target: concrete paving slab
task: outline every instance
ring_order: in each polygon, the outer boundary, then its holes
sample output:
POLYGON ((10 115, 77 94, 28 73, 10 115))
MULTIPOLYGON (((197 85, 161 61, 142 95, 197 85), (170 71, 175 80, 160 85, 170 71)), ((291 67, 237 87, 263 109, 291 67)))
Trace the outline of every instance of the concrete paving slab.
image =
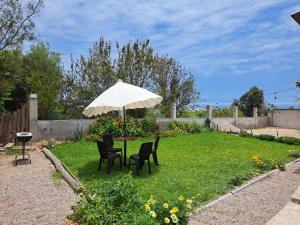
POLYGON ((295 203, 300 204, 300 185, 298 188, 291 197, 291 201, 295 203))
POLYGON ((268 225, 300 225, 300 205, 293 202, 289 202, 280 212, 269 221, 265 224, 268 225))

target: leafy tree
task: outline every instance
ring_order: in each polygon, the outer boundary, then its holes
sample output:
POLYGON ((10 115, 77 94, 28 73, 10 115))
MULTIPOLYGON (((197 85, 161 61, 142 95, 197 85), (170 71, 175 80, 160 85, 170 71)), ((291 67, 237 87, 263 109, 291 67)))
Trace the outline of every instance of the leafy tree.
POLYGON ((199 92, 196 90, 194 80, 195 82, 194 76, 187 70, 178 63, 178 62, 171 58, 165 57, 156 56, 154 59, 154 72, 153 76, 154 84, 157 93, 158 93, 163 97, 162 106, 163 111, 166 116, 170 115, 169 114, 171 104, 176 103, 177 113, 180 114, 185 108, 199 97, 199 92))
POLYGON ((194 80, 194 76, 177 62, 174 59, 164 56, 155 55, 153 50, 149 45, 149 40, 132 42, 121 46, 116 42, 117 57, 112 59, 112 46, 110 42, 106 42, 102 37, 100 41, 94 44, 89 53, 88 57, 81 56, 79 60, 72 60, 70 71, 66 73, 63 91, 62 95, 65 108, 65 112, 71 115, 81 114, 82 110, 86 106, 100 94, 115 83, 119 78, 128 83, 149 89, 163 96, 163 111, 168 114, 171 103, 176 102, 178 113, 199 95, 195 88, 194 80))
POLYGON ((149 39, 142 42, 138 41, 131 43, 130 42, 121 47, 117 44, 118 53, 117 66, 116 64, 117 70, 117 74, 118 78, 122 79, 126 82, 137 86, 146 88, 147 87, 151 88, 151 81, 153 70, 152 72, 153 56, 153 49, 149 45, 149 39))
POLYGON ((26 83, 26 79, 23 61, 23 57, 20 50, 16 50, 10 51, 2 50, 4 51, 0 51, 0 115, 4 115, 17 109, 21 107, 21 105, 27 101, 27 97, 29 92, 29 88, 26 83))
POLYGON ((39 119, 49 119, 51 115, 57 108, 57 102, 58 102, 63 75, 61 65, 61 60, 59 54, 50 51, 49 46, 42 42, 32 46, 28 54, 25 56, 24 61, 27 66, 27 72, 28 74, 27 81, 31 88, 33 92, 38 93, 38 97, 39 119))
POLYGON ((7 0, 1 0, 0 3, 0 50, 11 48, 22 45, 23 41, 28 40, 32 40, 34 37, 34 33, 33 31, 34 27, 34 23, 31 18, 36 14, 44 2, 42 0, 34 1, 7 0))
POLYGON ((64 106, 64 112, 71 117, 81 117, 83 109, 101 93, 111 86, 116 83, 117 79, 113 61, 111 57, 111 43, 105 41, 101 37, 98 43, 97 41, 89 51, 89 56, 85 57, 81 56, 79 60, 71 60, 71 66, 70 70, 65 73, 64 82, 64 88, 62 89, 62 93, 63 99, 60 100, 64 106))
POLYGON ((238 99, 234 99, 232 105, 231 104, 232 108, 234 106, 239 106, 239 100, 238 99))
POLYGON ((254 86, 248 91, 240 97, 239 103, 239 107, 242 112, 247 116, 252 116, 253 114, 253 108, 256 107, 258 108, 258 111, 260 114, 264 112, 265 110, 264 95, 263 90, 259 89, 258 87, 254 86))

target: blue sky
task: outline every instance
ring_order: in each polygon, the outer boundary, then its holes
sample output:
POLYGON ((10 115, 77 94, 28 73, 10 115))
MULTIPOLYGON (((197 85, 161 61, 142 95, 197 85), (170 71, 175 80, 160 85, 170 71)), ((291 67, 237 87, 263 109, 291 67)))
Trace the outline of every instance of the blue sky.
POLYGON ((118 41, 123 43, 137 39, 150 39, 151 46, 160 54, 166 54, 177 59, 196 76, 197 87, 201 92, 201 98, 207 101, 202 104, 210 103, 217 105, 231 102, 233 98, 238 98, 252 86, 256 85, 265 91, 267 102, 282 105, 299 105, 295 99, 300 96, 299 90, 295 90, 279 93, 276 100, 270 93, 295 87, 295 81, 300 79, 300 27, 290 16, 293 12, 300 11, 300 0, 230 0, 208 1, 180 0, 149 1, 143 0, 121 0, 117 1, 109 0, 98 1, 94 0, 85 1, 69 0, 47 0, 39 15, 35 17, 38 38, 47 42, 54 51, 61 53, 64 65, 68 67, 71 53, 76 59, 81 54, 86 55, 93 42, 101 36, 113 42, 118 41))

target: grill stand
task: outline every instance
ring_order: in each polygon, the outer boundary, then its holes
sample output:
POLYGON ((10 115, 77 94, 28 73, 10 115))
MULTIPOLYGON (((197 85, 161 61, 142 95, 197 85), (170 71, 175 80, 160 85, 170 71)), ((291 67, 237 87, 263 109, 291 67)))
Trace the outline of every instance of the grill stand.
POLYGON ((31 164, 31 162, 30 155, 27 153, 25 153, 25 142, 22 142, 22 155, 16 155, 15 158, 16 167, 18 164, 18 162, 22 162, 29 161, 29 164, 31 164), (18 156, 22 156, 22 158, 18 159, 18 156), (26 156, 28 157, 25 157, 26 156))

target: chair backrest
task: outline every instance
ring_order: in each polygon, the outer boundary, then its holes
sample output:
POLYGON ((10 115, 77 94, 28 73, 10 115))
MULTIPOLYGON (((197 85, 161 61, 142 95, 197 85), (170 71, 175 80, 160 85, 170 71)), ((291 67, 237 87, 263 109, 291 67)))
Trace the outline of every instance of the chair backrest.
POLYGON ((109 152, 104 142, 100 141, 97 141, 98 150, 101 157, 105 159, 105 158, 109 158, 108 157, 109 152))
POLYGON ((157 135, 155 141, 154 145, 154 149, 152 150, 157 151, 159 142, 160 140, 160 135, 157 135))
POLYGON ((141 145, 139 153, 140 159, 149 159, 149 157, 152 151, 153 142, 145 142, 147 143, 142 143, 142 145, 141 145))
POLYGON ((111 144, 113 145, 114 144, 113 137, 111 134, 103 134, 102 137, 104 143, 111 144))
POLYGON ((104 143, 108 149, 112 149, 114 144, 113 138, 111 134, 104 134, 102 137, 102 139, 104 143))

